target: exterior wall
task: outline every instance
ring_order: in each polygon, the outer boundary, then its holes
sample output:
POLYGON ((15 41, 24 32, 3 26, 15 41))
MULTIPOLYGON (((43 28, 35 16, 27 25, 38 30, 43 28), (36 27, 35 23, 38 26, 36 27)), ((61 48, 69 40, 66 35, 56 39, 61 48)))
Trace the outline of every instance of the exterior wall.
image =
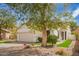
MULTIPOLYGON (((17 36, 17 41, 21 41, 30 42, 37 42, 37 38, 40 37, 42 37, 42 34, 38 32, 33 33, 35 32, 30 32, 32 31, 28 29, 24 27, 25 28, 22 27, 19 31, 18 29, 17 36)), ((62 41, 62 37, 61 33, 64 32, 64 35, 63 35, 65 38, 65 31, 66 33, 66 39, 73 39, 71 40, 75 39, 75 36, 73 35, 71 35, 71 31, 69 27, 66 29, 61 29, 50 31, 50 34, 54 35, 53 34, 59 37, 58 40, 58 41, 62 41)), ((65 40, 64 38, 63 40, 65 40)))
POLYGON ((67 30, 67 38, 72 40, 76 40, 76 36, 72 34, 71 35, 71 31, 69 27, 67 30))
POLYGON ((59 31, 59 36, 58 41, 62 41, 61 31, 59 29, 58 33, 59 31))
POLYGON ((71 35, 70 37, 69 35, 69 39, 76 40, 76 36, 75 35, 71 35))
POLYGON ((69 37, 71 36, 71 32, 70 28, 67 28, 66 32, 67 30, 67 38, 70 39, 69 37))

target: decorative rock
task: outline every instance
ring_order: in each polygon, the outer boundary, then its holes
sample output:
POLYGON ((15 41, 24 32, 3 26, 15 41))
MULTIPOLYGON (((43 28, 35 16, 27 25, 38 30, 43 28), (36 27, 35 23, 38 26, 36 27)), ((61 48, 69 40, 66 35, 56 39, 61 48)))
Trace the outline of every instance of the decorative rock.
POLYGON ((32 48, 32 45, 30 44, 24 44, 24 49, 28 48, 32 48))

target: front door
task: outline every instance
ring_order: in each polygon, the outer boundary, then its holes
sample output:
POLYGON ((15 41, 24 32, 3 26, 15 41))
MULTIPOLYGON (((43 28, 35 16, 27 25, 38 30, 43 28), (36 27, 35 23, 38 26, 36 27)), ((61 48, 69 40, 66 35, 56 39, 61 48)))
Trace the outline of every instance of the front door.
POLYGON ((63 41, 64 39, 64 32, 61 32, 61 37, 63 41))
POLYGON ((66 40, 66 33, 67 35, 66 30, 65 32, 61 32, 61 34, 62 40, 66 40))

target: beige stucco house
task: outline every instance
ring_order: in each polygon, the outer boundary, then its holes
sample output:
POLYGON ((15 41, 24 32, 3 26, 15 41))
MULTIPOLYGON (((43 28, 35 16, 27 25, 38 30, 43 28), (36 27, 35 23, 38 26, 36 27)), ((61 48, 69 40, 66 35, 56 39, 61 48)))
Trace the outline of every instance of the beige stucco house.
MULTIPOLYGON (((41 36, 43 35, 39 32, 34 32, 26 27, 24 26, 22 26, 17 32, 17 41, 32 42, 37 42, 38 40, 36 39, 40 36, 41 36)), ((58 40, 58 41, 62 41, 67 39, 71 39, 74 40, 75 38, 75 36, 71 34, 71 31, 69 27, 66 29, 60 29, 60 28, 57 30, 52 30, 51 29, 50 34, 53 34, 59 37, 58 40)))

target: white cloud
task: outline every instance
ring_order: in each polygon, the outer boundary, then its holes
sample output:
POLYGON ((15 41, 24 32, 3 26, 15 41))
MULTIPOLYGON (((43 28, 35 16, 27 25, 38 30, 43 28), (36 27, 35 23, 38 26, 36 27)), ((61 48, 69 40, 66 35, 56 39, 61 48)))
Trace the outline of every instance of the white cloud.
POLYGON ((74 10, 72 15, 74 18, 78 16, 79 14, 79 8, 75 9, 77 10, 74 10))

